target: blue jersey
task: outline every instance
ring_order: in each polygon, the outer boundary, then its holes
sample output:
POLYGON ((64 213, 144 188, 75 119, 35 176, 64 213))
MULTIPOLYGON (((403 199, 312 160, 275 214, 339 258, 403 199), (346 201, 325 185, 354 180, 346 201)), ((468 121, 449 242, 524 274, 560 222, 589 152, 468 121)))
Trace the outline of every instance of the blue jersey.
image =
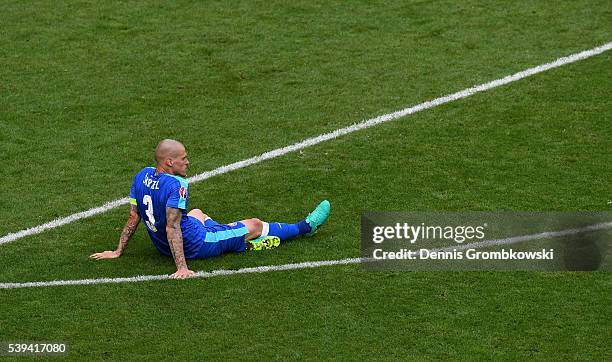
POLYGON ((188 186, 187 180, 181 177, 164 173, 157 174, 154 167, 146 167, 135 175, 130 194, 130 203, 137 206, 139 215, 146 225, 147 231, 153 243, 159 252, 165 255, 172 256, 166 234, 166 208, 168 207, 182 210, 181 225, 185 258, 196 258, 205 238, 205 232, 197 219, 187 216, 188 186))

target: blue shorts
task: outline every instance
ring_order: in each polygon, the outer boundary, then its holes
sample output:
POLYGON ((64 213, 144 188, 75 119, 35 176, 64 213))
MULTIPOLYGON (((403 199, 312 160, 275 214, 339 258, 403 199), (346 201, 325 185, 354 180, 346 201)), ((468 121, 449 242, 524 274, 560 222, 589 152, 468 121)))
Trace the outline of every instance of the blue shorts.
POLYGON ((220 224, 209 218, 202 224, 199 219, 194 218, 198 225, 201 225, 204 230, 204 242, 197 254, 196 258, 208 258, 217 256, 223 253, 236 252, 244 252, 246 248, 245 236, 249 233, 247 227, 240 222, 228 224, 220 224))

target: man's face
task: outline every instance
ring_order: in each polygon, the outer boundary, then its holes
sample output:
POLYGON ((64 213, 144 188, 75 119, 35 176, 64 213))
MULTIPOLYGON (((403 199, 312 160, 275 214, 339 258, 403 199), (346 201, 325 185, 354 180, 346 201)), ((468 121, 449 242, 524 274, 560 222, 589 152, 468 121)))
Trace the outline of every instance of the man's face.
POLYGON ((183 147, 176 157, 170 159, 170 166, 172 170, 173 174, 178 175, 182 177, 186 177, 189 162, 186 151, 183 147))

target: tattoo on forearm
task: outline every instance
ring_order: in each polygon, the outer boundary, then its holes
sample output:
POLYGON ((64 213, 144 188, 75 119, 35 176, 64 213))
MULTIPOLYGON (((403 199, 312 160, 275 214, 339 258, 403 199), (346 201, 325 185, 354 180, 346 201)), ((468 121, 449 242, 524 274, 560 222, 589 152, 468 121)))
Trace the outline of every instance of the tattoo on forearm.
POLYGON ((120 254, 125 249, 129 241, 138 227, 140 220, 137 209, 136 205, 130 205, 130 214, 128 219, 121 234, 119 244, 117 250, 120 254))
POLYGON ((167 230, 167 236, 171 251, 177 267, 176 269, 187 268, 186 260, 184 255, 182 231, 180 225, 182 214, 181 210, 173 208, 166 208, 167 230))

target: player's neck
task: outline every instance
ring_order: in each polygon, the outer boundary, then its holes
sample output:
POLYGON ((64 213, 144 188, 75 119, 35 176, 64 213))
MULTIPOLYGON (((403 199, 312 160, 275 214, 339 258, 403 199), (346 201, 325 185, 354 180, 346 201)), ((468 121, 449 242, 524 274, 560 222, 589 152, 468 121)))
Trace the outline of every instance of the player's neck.
POLYGON ((163 173, 172 174, 172 172, 170 172, 162 167, 163 166, 157 166, 155 171, 155 175, 159 175, 163 173))

